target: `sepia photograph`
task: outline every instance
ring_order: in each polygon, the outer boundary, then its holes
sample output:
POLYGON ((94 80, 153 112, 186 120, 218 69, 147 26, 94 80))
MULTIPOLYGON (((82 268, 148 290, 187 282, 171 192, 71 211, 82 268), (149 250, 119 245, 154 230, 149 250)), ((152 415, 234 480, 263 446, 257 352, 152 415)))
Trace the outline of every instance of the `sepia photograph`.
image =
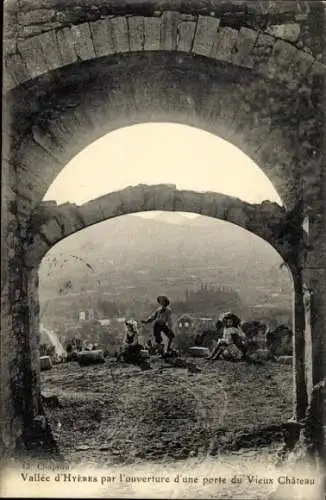
POLYGON ((324 500, 326 491, 326 401, 325 392, 326 280, 326 173, 325 150, 326 1, 213 0, 3 0, 2 152, 1 157, 1 432, 0 498, 85 498, 267 500, 324 500))

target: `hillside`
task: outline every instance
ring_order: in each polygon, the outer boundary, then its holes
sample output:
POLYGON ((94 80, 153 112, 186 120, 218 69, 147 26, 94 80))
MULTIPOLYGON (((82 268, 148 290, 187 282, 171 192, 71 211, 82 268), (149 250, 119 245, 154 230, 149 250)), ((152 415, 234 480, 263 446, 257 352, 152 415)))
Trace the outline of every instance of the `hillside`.
POLYGON ((129 299, 141 296, 150 298, 159 293, 167 293, 174 299, 183 298, 186 289, 194 289, 204 282, 217 286, 231 287, 238 290, 245 304, 252 305, 271 303, 288 306, 291 302, 289 277, 285 269, 280 270, 281 258, 267 243, 246 231, 232 224, 201 216, 193 218, 186 217, 181 214, 159 213, 153 218, 144 218, 138 215, 129 215, 113 219, 86 229, 68 238, 55 246, 43 260, 40 271, 40 296, 42 304, 49 299, 54 299, 65 293, 65 300, 70 296, 86 295, 93 293, 108 296, 108 300, 129 299))

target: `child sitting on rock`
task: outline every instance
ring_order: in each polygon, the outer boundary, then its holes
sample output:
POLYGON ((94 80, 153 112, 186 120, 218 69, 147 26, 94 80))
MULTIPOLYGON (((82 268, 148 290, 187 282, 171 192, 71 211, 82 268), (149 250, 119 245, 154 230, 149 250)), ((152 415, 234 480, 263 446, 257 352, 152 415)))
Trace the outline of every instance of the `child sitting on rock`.
POLYGON ((126 320, 125 323, 126 329, 126 333, 122 347, 117 357, 118 362, 122 358, 127 362, 134 362, 138 359, 140 352, 143 348, 143 346, 139 344, 139 340, 138 327, 137 322, 133 320, 126 320))
POLYGON ((218 340, 217 344, 209 359, 215 360, 221 357, 228 359, 241 360, 245 356, 246 346, 246 337, 239 327, 241 320, 235 315, 231 313, 226 313, 221 317, 220 321, 223 326, 223 333, 222 338, 218 340))

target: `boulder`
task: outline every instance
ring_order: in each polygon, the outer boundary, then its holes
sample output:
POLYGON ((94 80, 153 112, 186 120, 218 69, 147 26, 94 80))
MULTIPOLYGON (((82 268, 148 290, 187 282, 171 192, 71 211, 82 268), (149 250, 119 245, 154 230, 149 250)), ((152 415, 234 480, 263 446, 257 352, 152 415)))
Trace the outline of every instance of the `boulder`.
POLYGON ((293 363, 293 356, 280 356, 278 357, 277 358, 277 362, 281 364, 290 365, 293 363))
POLYGON ((40 359, 40 370, 43 371, 52 369, 52 364, 51 357, 49 356, 41 356, 40 359))
POLYGON ((103 350, 94 350, 92 351, 80 351, 78 354, 77 360, 79 364, 79 365, 83 366, 96 364, 105 363, 103 350))
POLYGON ((205 358, 209 356, 209 349, 205 347, 193 346, 188 348, 188 352, 189 356, 194 357, 201 358, 205 358))

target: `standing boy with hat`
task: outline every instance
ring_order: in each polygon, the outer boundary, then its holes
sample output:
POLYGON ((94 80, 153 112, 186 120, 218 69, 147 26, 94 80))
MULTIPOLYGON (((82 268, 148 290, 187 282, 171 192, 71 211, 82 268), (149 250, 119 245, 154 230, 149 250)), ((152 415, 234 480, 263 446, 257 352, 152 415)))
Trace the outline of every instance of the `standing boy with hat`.
POLYGON ((172 330, 172 312, 169 306, 170 302, 167 296, 157 296, 157 302, 159 303, 160 307, 154 311, 152 315, 146 319, 141 322, 145 324, 149 323, 154 322, 153 329, 153 333, 159 352, 163 354, 163 343, 162 332, 166 335, 168 339, 167 352, 169 352, 171 347, 172 341, 175 335, 172 330))

